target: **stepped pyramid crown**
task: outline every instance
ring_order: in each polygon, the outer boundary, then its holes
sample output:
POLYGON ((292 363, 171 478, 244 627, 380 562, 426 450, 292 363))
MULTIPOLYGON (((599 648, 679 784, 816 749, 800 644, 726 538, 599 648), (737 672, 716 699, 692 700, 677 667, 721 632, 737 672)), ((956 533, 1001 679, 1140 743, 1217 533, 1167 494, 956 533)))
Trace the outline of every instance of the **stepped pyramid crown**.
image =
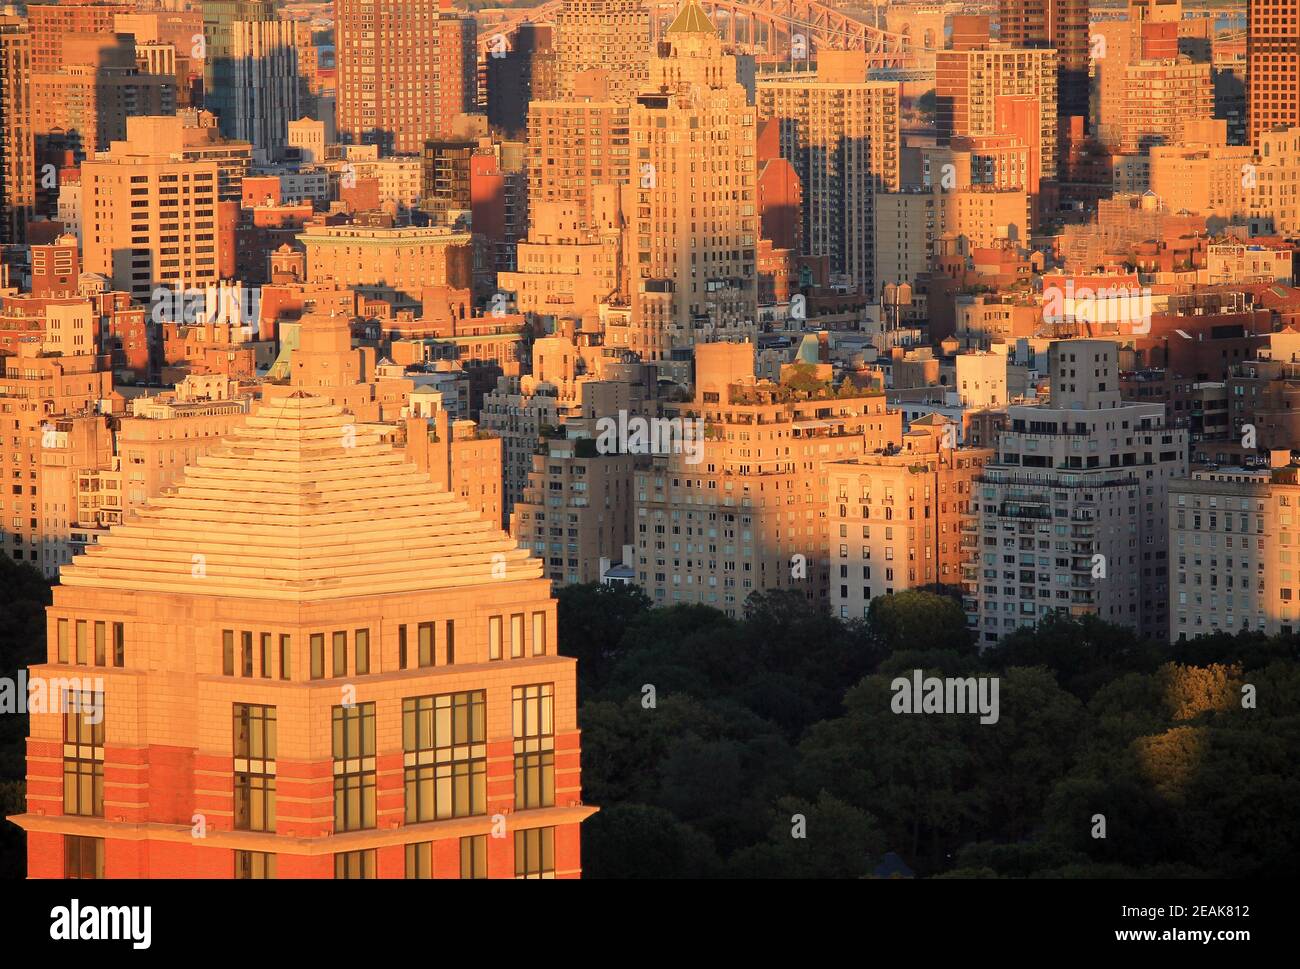
POLYGON ((667 30, 668 34, 691 33, 699 33, 714 34, 715 30, 707 15, 695 0, 688 0, 667 30))
POLYGON ((266 402, 223 442, 187 469, 177 488, 153 500, 61 571, 62 585, 70 586, 309 602, 346 597, 469 587, 496 581, 540 579, 542 564, 455 496, 437 489, 426 474, 335 404, 300 392, 266 402))

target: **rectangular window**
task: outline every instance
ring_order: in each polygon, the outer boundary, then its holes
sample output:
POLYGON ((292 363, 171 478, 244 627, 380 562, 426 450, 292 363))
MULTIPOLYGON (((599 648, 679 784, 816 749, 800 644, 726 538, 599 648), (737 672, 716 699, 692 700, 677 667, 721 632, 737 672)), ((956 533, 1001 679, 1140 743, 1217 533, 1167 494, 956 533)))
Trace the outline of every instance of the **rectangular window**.
POLYGON ((114 652, 114 656, 113 665, 120 668, 124 666, 124 624, 119 622, 113 624, 114 652))
POLYGON ((319 679, 324 678, 324 634, 317 633, 310 636, 310 675, 311 679, 319 679))
POLYGON ((238 850, 234 852, 235 864, 234 879, 274 879, 276 875, 275 855, 271 853, 238 850))
POLYGON ((104 875, 104 842, 102 838, 65 835, 63 839, 65 857, 64 876, 69 879, 102 879, 104 875))
POLYGON ((517 830, 514 835, 516 879, 551 879, 555 878, 554 861, 554 827, 517 830))
POLYGON ((104 721, 103 694, 89 691, 65 691, 60 698, 64 721, 63 771, 64 779, 64 813, 70 815, 103 817, 104 737, 104 721))
POLYGON ((376 853, 374 849, 369 849, 335 854, 335 879, 372 879, 376 877, 375 870, 376 853))
POLYGON ((272 658, 273 654, 272 643, 272 634, 268 633, 262 633, 260 637, 260 676, 264 678, 270 678, 272 675, 272 658))
POLYGON ((403 624, 398 626, 398 637, 399 669, 406 669, 408 665, 407 625, 403 624))
POLYGON ((403 700, 403 733, 406 821, 411 823, 486 814, 486 692, 480 690, 447 695, 414 697, 403 700))
POLYGON ((511 658, 521 658, 524 654, 524 614, 511 614, 511 658))
POLYGON ((246 631, 241 633, 241 674, 246 677, 252 677, 254 669, 254 657, 253 636, 252 632, 246 631))
POLYGON ((79 619, 76 623, 76 662, 79 664, 87 664, 89 661, 88 648, 88 635, 87 622, 79 619))
POLYGON ((487 836, 483 835, 460 837, 460 879, 487 879, 487 836))
POLYGON ((502 616, 492 616, 489 620, 489 660, 500 660, 502 656, 502 616))
POLYGON ((291 676, 291 646, 292 640, 290 635, 286 634, 281 634, 279 641, 280 663, 280 679, 285 680, 289 680, 291 676))
POLYGON ((234 676, 234 632, 231 630, 223 630, 223 674, 229 676, 234 676))
POLYGON ((405 846, 405 879, 433 879, 432 866, 432 842, 421 842, 419 843, 410 843, 405 846))
POLYGON ((357 675, 365 675, 369 673, 370 650, 369 645, 369 629, 356 629, 354 636, 355 660, 355 670, 357 675))
POLYGON ((418 630, 418 666, 423 667, 434 666, 434 622, 419 623, 418 630))
POLYGON ((375 828, 376 807, 375 768, 375 703, 368 703, 333 707, 333 748, 334 762, 335 832, 375 828))
POLYGON ((332 641, 333 677, 347 677, 346 651, 347 643, 346 631, 337 631, 333 633, 332 641))
POLYGON ((64 664, 69 662, 70 651, 69 646, 69 620, 60 618, 57 622, 57 662, 64 664))
POLYGON ((445 638, 446 664, 451 665, 455 663, 455 625, 453 620, 447 620, 445 624, 445 638))
POLYGON ((236 830, 261 831, 274 831, 276 815, 276 756, 277 728, 275 707, 235 703, 233 707, 234 797, 234 826, 236 830))
POLYGON ((101 666, 105 666, 107 662, 106 624, 101 621, 96 621, 94 627, 94 659, 95 665, 101 666))
POLYGON ((515 806, 516 810, 554 806, 555 789, 554 770, 553 701, 553 684, 539 684, 512 688, 514 750, 515 806))
POLYGON ((537 656, 546 655, 546 612, 533 612, 532 617, 532 655, 537 656))

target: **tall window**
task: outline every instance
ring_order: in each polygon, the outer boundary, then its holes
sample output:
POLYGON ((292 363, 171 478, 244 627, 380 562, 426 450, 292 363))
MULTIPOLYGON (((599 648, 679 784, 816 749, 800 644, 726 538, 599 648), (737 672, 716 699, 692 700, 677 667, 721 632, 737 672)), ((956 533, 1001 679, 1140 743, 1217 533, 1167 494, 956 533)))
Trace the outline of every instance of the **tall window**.
POLYGON ((291 677, 291 665, 292 639, 290 635, 286 634, 282 634, 279 638, 280 668, 280 679, 288 681, 291 677))
POLYGON ((554 771, 553 684, 539 684, 512 688, 514 750, 515 808, 522 809, 554 806, 555 788, 554 771))
POLYGON ((102 838, 65 835, 63 839, 65 860, 64 877, 70 879, 102 879, 104 875, 104 842, 102 838))
POLYGON ((405 847, 405 879, 433 879, 432 866, 432 842, 409 843, 405 847))
POLYGON ((511 658, 521 658, 524 654, 524 635, 525 627, 523 614, 511 614, 511 658))
POLYGON ((235 825, 236 830, 274 831, 276 816, 276 756, 277 728, 275 707, 237 703, 233 706, 235 825))
POLYGON ((398 637, 399 669, 406 669, 408 665, 407 626, 404 624, 398 626, 398 637))
POLYGON ((236 850, 234 854, 235 858, 235 879, 274 879, 276 875, 276 856, 271 853, 236 850))
POLYGON ((369 849, 335 854, 335 879, 375 879, 376 854, 375 849, 369 849))
POLYGON ((113 632, 114 654, 113 665, 116 667, 123 667, 125 658, 124 629, 124 624, 116 621, 113 625, 113 632))
POLYGON ((347 831, 374 828, 376 823, 375 736, 375 703, 333 707, 333 732, 335 819, 335 831, 347 831))
POLYGON ((554 852, 554 827, 546 827, 515 831, 514 836, 516 878, 525 879, 553 879, 555 875, 554 852))
POLYGON ((94 661, 97 666, 104 666, 107 662, 107 630, 106 623, 100 621, 96 621, 94 627, 94 661))
POLYGON ((451 665, 455 663, 455 625, 454 620, 447 620, 445 624, 445 638, 446 660, 447 665, 451 665))
POLYGON ((532 655, 537 656, 545 655, 546 650, 546 612, 533 612, 532 617, 532 655))
POLYGON ((88 648, 88 629, 87 622, 83 620, 76 620, 76 662, 79 664, 87 664, 89 661, 88 648))
POLYGON ((57 662, 65 664, 70 662, 70 649, 69 620, 60 618, 57 622, 57 662))
POLYGON ((273 646, 272 648, 273 638, 271 633, 262 633, 260 637, 260 676, 264 678, 270 678, 272 674, 273 646))
POLYGON ((453 694, 408 698, 403 701, 403 730, 406 819, 408 823, 486 814, 486 733, 485 690, 453 694))
POLYGON ((104 721, 103 694, 87 691, 69 691, 63 694, 64 738, 63 763, 64 785, 64 813, 70 815, 103 817, 104 745, 104 721))
POLYGON ((418 624, 418 666, 423 667, 429 667, 434 665, 435 631, 434 622, 427 622, 418 624))
POLYGON ((355 663, 355 671, 357 675, 364 675, 369 674, 370 652, 369 629, 356 629, 354 635, 355 663))
POLYGON ((347 677, 347 636, 345 631, 337 631, 333 633, 332 657, 333 661, 332 665, 334 677, 347 677))
POLYGON ((241 672, 244 677, 252 677, 254 673, 254 646, 253 633, 245 630, 241 635, 241 672))
POLYGON ((460 837, 460 878, 465 879, 487 879, 487 836, 483 835, 460 837))
POLYGON ((493 616, 489 618, 489 660, 498 660, 502 658, 502 616, 493 616))
POLYGON ((222 637, 222 646, 223 650, 222 659, 222 664, 223 674, 229 676, 233 676, 235 672, 234 647, 234 630, 223 630, 222 637))
POLYGON ((310 679, 319 679, 324 678, 325 663, 324 658, 324 635, 319 633, 310 635, 310 679))

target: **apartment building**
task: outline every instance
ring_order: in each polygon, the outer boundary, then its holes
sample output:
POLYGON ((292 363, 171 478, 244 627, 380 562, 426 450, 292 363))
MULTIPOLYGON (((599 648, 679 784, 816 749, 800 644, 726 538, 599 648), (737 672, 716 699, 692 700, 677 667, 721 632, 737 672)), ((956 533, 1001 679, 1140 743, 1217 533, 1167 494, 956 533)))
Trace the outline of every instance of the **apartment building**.
MULTIPOLYGON (((702 602, 737 617, 749 593, 766 589, 797 589, 815 602, 828 602, 832 556, 828 465, 901 443, 902 415, 886 410, 883 391, 835 391, 830 384, 804 389, 755 380, 753 344, 707 344, 696 347, 694 400, 662 405, 667 420, 702 422, 703 436, 693 447, 650 453, 649 467, 636 466, 634 486, 636 581, 658 605, 702 602)), ((829 364, 816 372, 828 379, 829 364)))
POLYGON ((973 481, 993 455, 992 448, 958 447, 958 425, 937 414, 913 421, 900 447, 890 447, 850 460, 827 464, 830 534, 830 606, 833 613, 845 619, 866 617, 873 597, 919 588, 962 587, 968 563, 974 563, 975 549, 969 544, 974 518, 970 506, 973 481))
POLYGON ((977 478, 972 500, 977 519, 978 561, 974 570, 975 592, 966 605, 982 643, 991 643, 1017 628, 1032 626, 1051 611, 1073 616, 1091 614, 1163 641, 1168 632, 1168 486, 1172 478, 1186 476, 1188 430, 1169 421, 1164 403, 1126 403, 1120 396, 1117 343, 1100 340, 1058 340, 1049 345, 1050 403, 1007 407, 1009 426, 1000 434, 997 455, 977 478))

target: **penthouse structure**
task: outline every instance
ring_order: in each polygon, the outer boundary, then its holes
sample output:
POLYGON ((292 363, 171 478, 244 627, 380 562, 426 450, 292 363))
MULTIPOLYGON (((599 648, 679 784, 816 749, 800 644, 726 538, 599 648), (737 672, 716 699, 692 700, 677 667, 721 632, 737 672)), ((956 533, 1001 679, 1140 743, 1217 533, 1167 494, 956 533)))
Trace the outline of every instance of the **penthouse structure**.
POLYGON ((27 831, 29 877, 393 878, 578 877, 580 822, 595 810, 581 803, 574 661, 557 654, 554 603, 538 562, 333 404, 297 391, 268 402, 228 439, 189 469, 175 492, 158 499, 66 568, 49 612, 47 660, 31 669, 34 677, 84 677, 76 701, 31 716, 26 811, 10 819, 27 831))

